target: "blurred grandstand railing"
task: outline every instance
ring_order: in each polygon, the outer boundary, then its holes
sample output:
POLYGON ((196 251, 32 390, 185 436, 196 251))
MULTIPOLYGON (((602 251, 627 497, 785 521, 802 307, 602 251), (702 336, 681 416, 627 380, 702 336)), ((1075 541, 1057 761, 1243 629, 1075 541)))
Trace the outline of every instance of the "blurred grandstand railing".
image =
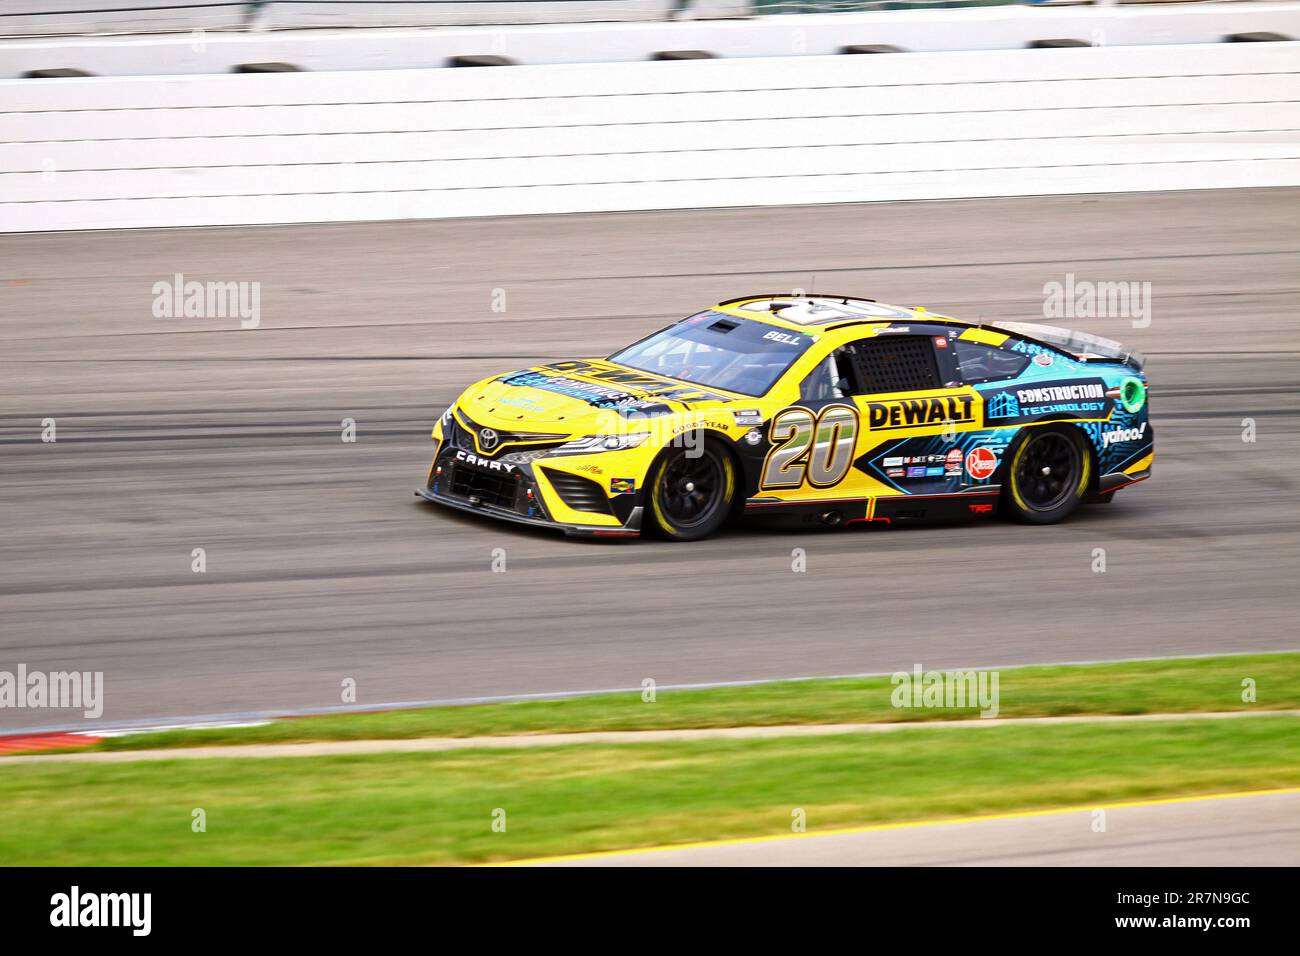
POLYGON ((754 0, 235 0, 113 0, 9 0, 0 11, 0 36, 81 35, 186 32, 199 29, 225 31, 283 29, 407 27, 451 25, 563 23, 578 22, 664 20, 680 16, 704 18, 740 17, 754 15, 754 0))
POLYGON ((1035 6, 1066 6, 1163 3, 1209 2, 1213 0, 753 0, 754 12, 760 15, 778 14, 856 12, 875 10, 909 10, 996 6, 1017 4, 1035 6))
MULTIPOLYGON (((941 8, 1004 5, 1018 0, 225 0, 8 0, 0 10, 0 37, 222 31, 561 23, 735 18, 759 15, 941 8)), ((1088 3, 1093 0, 1044 0, 1048 2, 1088 3)), ((1157 0, 1118 0, 1122 2, 1161 2, 1157 0)))

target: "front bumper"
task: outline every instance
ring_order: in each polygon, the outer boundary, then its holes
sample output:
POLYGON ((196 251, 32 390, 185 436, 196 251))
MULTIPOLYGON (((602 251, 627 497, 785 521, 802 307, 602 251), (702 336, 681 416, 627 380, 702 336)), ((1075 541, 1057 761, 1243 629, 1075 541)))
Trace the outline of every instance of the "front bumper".
POLYGON ((568 535, 596 537, 633 537, 641 534, 641 508, 637 507, 622 526, 612 528, 602 524, 566 524, 537 516, 522 515, 518 512, 491 505, 476 505, 462 498, 453 497, 448 494, 440 494, 429 488, 418 488, 416 492, 416 497, 479 515, 485 515, 517 524, 529 524, 536 528, 553 528, 568 535))
POLYGON ((417 497, 468 512, 492 517, 530 526, 560 530, 569 535, 580 536, 624 537, 640 535, 642 509, 636 506, 626 523, 617 527, 561 523, 545 517, 523 515, 511 510, 484 503, 476 504, 464 499, 436 492, 426 487, 414 491, 417 497))
POLYGON ((423 486, 414 493, 421 498, 468 512, 531 526, 557 529, 571 535, 623 537, 639 535, 643 516, 637 494, 616 495, 604 493, 605 482, 612 483, 601 466, 608 467, 607 453, 602 453, 598 464, 586 460, 585 456, 571 456, 557 462, 546 453, 555 442, 538 448, 515 442, 485 453, 479 450, 472 431, 457 418, 434 429, 434 458, 423 486))

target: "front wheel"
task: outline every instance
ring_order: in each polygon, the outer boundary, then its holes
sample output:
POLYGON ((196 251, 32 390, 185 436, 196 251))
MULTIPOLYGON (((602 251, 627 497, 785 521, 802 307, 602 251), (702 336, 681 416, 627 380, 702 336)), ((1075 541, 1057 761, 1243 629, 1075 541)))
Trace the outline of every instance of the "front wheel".
POLYGON ((684 447, 670 448, 660 458, 652 470, 648 491, 651 526, 661 537, 677 541, 698 540, 716 531, 729 517, 736 488, 736 468, 730 456, 713 442, 707 441, 692 448, 684 447))
POLYGON ((1011 516, 1023 522, 1035 524, 1056 523, 1066 518, 1076 509, 1088 490, 1092 464, 1091 457, 1080 433, 1075 428, 1027 428, 1017 440, 1010 453, 1003 494, 1005 508, 1011 516))

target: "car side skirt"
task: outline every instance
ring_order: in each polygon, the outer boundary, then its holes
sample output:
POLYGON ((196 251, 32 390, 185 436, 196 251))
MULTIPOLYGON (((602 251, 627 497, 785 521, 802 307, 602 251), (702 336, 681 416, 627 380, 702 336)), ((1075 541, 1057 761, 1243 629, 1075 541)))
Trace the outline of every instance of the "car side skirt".
POLYGON ((798 525, 822 525, 831 526, 861 523, 877 523, 881 524, 966 521, 996 515, 1000 499, 1000 486, 990 485, 964 492, 928 495, 901 495, 851 499, 834 498, 794 501, 758 498, 747 499, 744 512, 747 518, 798 525))

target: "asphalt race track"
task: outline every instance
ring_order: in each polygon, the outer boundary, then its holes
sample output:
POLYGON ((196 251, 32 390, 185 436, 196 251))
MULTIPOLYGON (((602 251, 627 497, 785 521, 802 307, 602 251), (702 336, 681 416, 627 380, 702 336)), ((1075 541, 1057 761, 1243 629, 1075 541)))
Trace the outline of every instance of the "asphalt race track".
MULTIPOLYGON (((0 669, 104 671, 108 721, 338 707, 343 680, 356 680, 359 704, 458 698, 793 676, 1241 651, 1293 648, 1300 609, 1300 398, 1300 188, 1190 193, 589 215, 538 218, 0 236, 0 669), (1157 449, 1154 478, 1056 528, 1002 524, 788 533, 736 530, 700 544, 577 541, 445 511, 412 497, 428 466, 428 427, 462 387, 481 376, 553 358, 600 355, 723 297, 800 287, 925 306, 961 317, 1042 321, 1043 284, 1085 279, 1152 283, 1151 325, 1114 317, 1061 322, 1114 337, 1148 353, 1157 449), (154 318, 152 286, 179 273, 188 280, 260 282, 260 327, 242 330, 238 318, 154 318), (806 549, 807 573, 791 572, 793 548, 806 549), (356 443, 340 441, 342 419, 356 420, 356 443), (40 441, 45 418, 56 419, 57 442, 40 441), (191 571, 193 548, 205 549, 206 572, 191 571), (1093 573, 1095 548, 1105 548, 1107 572, 1093 573), (1254 419, 1257 441, 1243 442, 1243 418, 1254 419), (503 549, 507 571, 491 571, 495 549, 503 549)), ((82 725, 79 712, 3 709, 0 729, 82 725)))
POLYGON ((855 832, 769 840, 736 841, 694 847, 591 856, 546 864, 560 866, 1101 866, 1300 866, 1300 794, 1288 792, 1107 808, 1104 831, 1095 828, 1095 810, 1058 814, 1009 814, 999 819, 871 829, 855 832))

